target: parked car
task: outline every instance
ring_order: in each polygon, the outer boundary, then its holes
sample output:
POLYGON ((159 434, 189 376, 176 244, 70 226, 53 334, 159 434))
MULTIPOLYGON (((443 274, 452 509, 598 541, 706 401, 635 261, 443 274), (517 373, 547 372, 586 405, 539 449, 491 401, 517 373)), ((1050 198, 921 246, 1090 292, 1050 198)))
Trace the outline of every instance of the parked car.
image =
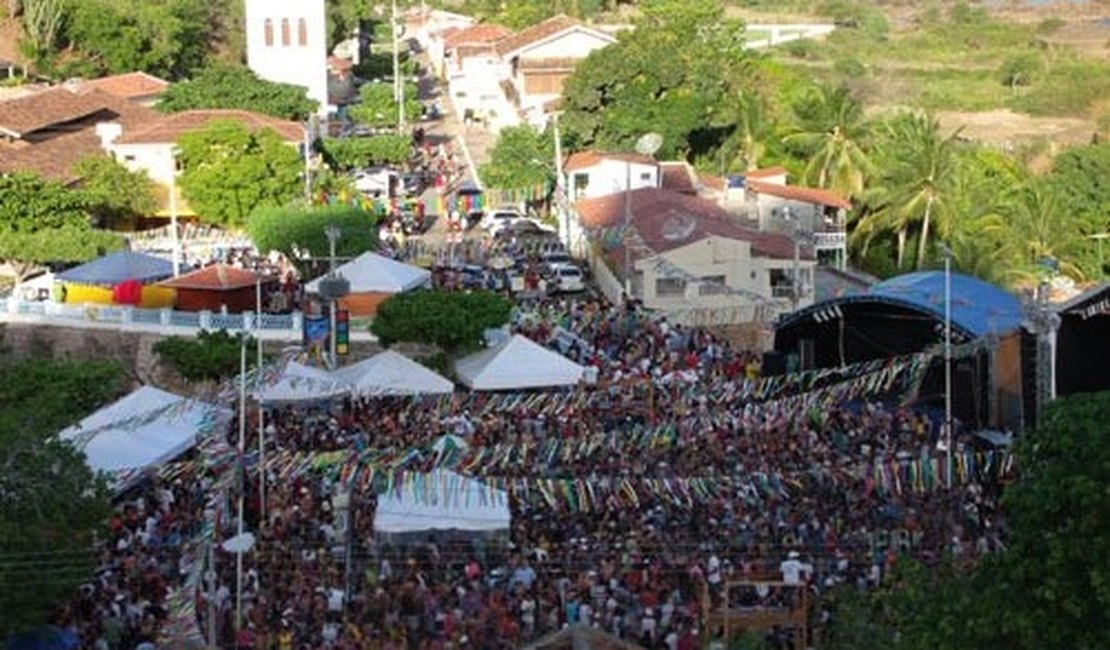
POLYGON ((479 222, 481 229, 492 236, 496 236, 499 231, 526 218, 515 210, 507 209, 497 209, 486 213, 479 222))
POLYGON ((549 291, 553 293, 575 293, 585 291, 586 287, 583 271, 575 265, 559 264, 552 267, 552 278, 549 284, 549 291))
POLYGON ((400 175, 392 169, 380 167, 356 171, 353 176, 355 188, 361 193, 366 194, 394 196, 401 183, 400 175))
POLYGON ((493 236, 498 239, 524 239, 547 238, 554 234, 554 230, 547 226, 533 219, 527 218, 520 218, 500 227, 492 232, 493 236))

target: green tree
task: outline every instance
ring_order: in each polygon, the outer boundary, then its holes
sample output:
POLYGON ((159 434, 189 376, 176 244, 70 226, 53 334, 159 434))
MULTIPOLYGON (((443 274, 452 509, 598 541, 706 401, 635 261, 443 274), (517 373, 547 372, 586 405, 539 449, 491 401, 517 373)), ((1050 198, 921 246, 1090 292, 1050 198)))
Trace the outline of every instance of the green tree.
POLYGON ((260 209, 251 215, 248 230, 256 247, 265 254, 276 249, 292 259, 296 259, 295 251, 306 252, 316 259, 326 259, 329 254, 329 244, 325 232, 326 226, 333 225, 340 229, 341 235, 336 247, 337 257, 352 258, 375 248, 377 241, 376 232, 377 216, 357 208, 340 206, 304 208, 287 206, 283 207, 260 209))
POLYGON ((367 3, 362 0, 327 0, 326 11, 328 26, 328 52, 332 50, 338 43, 352 37, 357 31, 360 19, 365 18, 369 14, 367 3))
POLYGON ((16 272, 17 280, 22 281, 43 265, 56 262, 84 262, 108 251, 122 248, 124 241, 119 235, 92 229, 90 225, 88 197, 55 181, 47 180, 30 173, 20 172, 0 176, 0 259, 10 264, 16 272))
POLYGON ((93 221, 104 227, 115 227, 129 224, 135 218, 152 214, 157 207, 153 183, 144 171, 133 172, 110 156, 94 155, 81 159, 75 166, 75 171, 81 178, 80 189, 93 221))
POLYGON ((1054 185, 1041 179, 1030 179, 1026 184, 1012 190, 1002 210, 1008 224, 1007 232, 1010 236, 1015 250, 1020 252, 1016 270, 1023 279, 1034 279, 1039 275, 1041 260, 1054 259, 1059 263, 1061 272, 1077 280, 1085 280, 1084 255, 1088 247, 1081 229, 1082 222, 1080 217, 1067 208, 1065 196, 1054 185))
POLYGON ((42 61, 52 54, 60 36, 65 20, 66 0, 22 0, 20 4, 23 33, 22 50, 35 61, 42 61))
POLYGON ((304 121, 317 109, 317 103, 307 97, 306 89, 296 85, 270 82, 260 78, 247 68, 239 65, 217 64, 202 70, 191 79, 172 84, 164 93, 158 105, 158 109, 170 112, 198 109, 239 109, 257 112, 288 120, 304 121))
POLYGON ((418 291, 396 294, 381 303, 370 330, 387 346, 403 341, 438 345, 449 354, 475 349, 481 345, 484 329, 500 327, 508 321, 512 307, 511 299, 486 291, 467 292, 418 291))
MULTIPOLYGON (((393 83, 366 83, 360 90, 360 102, 350 108, 350 116, 357 122, 377 129, 392 129, 397 128, 399 121, 398 101, 394 98, 393 83)), ((421 105, 416 84, 405 82, 404 110, 407 122, 415 121, 421 113, 421 105)))
POLYGON ((480 174, 484 184, 492 188, 505 189, 529 188, 541 185, 548 185, 555 178, 554 153, 554 143, 551 135, 540 132, 527 124, 503 129, 490 153, 490 162, 482 166, 480 174))
POLYGON ((381 164, 392 165, 399 165, 409 160, 412 154, 412 139, 407 135, 379 135, 370 137, 324 138, 322 142, 322 152, 332 170, 345 171, 381 164))
POLYGON ((716 0, 649 0, 642 3, 635 29, 620 33, 616 44, 594 51, 565 82, 564 95, 566 110, 561 122, 569 142, 576 148, 631 149, 639 136, 650 131, 663 135, 663 146, 658 155, 665 158, 690 154, 697 156, 717 149, 731 128, 735 113, 732 104, 736 91, 751 81, 750 56, 743 48, 744 23, 726 17, 721 3, 716 0))
POLYGON ((190 205, 204 220, 233 227, 244 226, 249 215, 257 208, 285 205, 300 195, 303 190, 298 180, 302 172, 302 161, 297 149, 282 141, 282 137, 271 128, 253 132, 238 121, 217 119, 202 129, 185 134, 178 143, 180 151, 179 159, 184 167, 181 177, 181 187, 190 205))
MULTIPOLYGON (((173 336, 159 340, 153 345, 153 351, 166 363, 188 381, 218 381, 232 377, 239 373, 241 366, 241 348, 245 344, 248 350, 253 351, 255 344, 250 336, 244 342, 242 333, 233 335, 224 330, 211 331, 203 330, 198 333, 197 338, 173 336)), ((256 355, 252 353, 247 353, 247 368, 251 369, 255 367, 256 355)))
POLYGON ((1016 91, 1017 86, 1029 86, 1044 67, 1038 54, 1034 52, 1026 52, 1009 57, 1004 61, 1000 69, 1000 76, 1002 83, 1016 91))
MULTIPOLYGON (((874 186, 866 200, 876 208, 864 219, 881 222, 881 228, 893 231, 897 239, 897 267, 902 268, 907 237, 911 230, 916 232, 918 245, 916 268, 922 269, 926 262, 926 253, 935 220, 942 239, 950 239, 954 214, 950 209, 957 182, 956 133, 946 136, 941 135, 939 123, 935 119, 923 115, 906 113, 884 122, 878 146, 880 169, 873 181, 874 186)), ((875 229, 865 222, 856 232, 872 233, 875 229)))
POLYGON ((209 26, 217 19, 219 6, 205 0, 76 0, 69 3, 65 24, 66 37, 74 52, 87 60, 101 73, 120 73, 140 70, 163 76, 177 78, 203 66, 207 60, 212 42, 209 26))
POLYGON ((1106 423, 1110 418, 1110 392, 1069 396, 1051 403, 1040 426, 1019 441, 1016 450, 1020 478, 1007 487, 1002 503, 1009 533, 1004 550, 987 557, 973 572, 940 574, 919 569, 893 583, 886 602, 897 632, 897 644, 882 646, 916 650, 930 648, 1010 648, 1014 650, 1039 650, 1045 648, 1092 650, 1105 647, 1106 630, 1110 620, 1110 556, 1093 551, 1110 545, 1110 503, 1105 490, 1110 481, 1110 449, 1104 443, 1106 423))
POLYGON ((792 133, 783 139, 786 144, 796 147, 801 154, 810 157, 805 171, 806 181, 835 191, 846 197, 855 198, 861 195, 872 165, 862 145, 867 133, 862 107, 847 87, 820 86, 804 94, 794 106, 796 126, 792 133))
POLYGON ((44 625, 58 604, 71 596, 79 585, 91 579, 95 568, 94 533, 108 514, 107 486, 84 463, 83 454, 75 447, 58 439, 57 432, 115 396, 123 389, 123 371, 115 362, 62 362, 34 359, 25 361, 0 360, 0 558, 0 612, 0 638, 44 625))
POLYGON ((775 138, 774 126, 766 98, 762 94, 752 91, 741 91, 735 101, 734 106, 736 113, 734 130, 723 146, 722 156, 728 158, 728 167, 748 171, 758 169, 759 162, 766 152, 769 140, 775 138))
POLYGON ((1085 234, 1110 232, 1110 211, 1106 210, 1110 203, 1110 142, 1069 148, 1055 157, 1052 170, 1048 176, 1049 182, 1057 187, 1068 199, 1068 209, 1074 210, 1084 223, 1083 230, 1085 234))

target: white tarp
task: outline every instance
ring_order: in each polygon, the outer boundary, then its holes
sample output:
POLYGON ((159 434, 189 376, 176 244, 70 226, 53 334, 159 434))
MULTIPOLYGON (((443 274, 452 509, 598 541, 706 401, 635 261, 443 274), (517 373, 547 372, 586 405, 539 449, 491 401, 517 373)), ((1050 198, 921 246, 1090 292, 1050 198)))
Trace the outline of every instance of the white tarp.
POLYGON ((374 523, 374 532, 388 534, 411 533, 437 530, 444 531, 493 532, 509 530, 511 518, 507 496, 505 492, 445 469, 439 469, 430 473, 413 475, 398 483, 396 489, 379 496, 374 523))
POLYGON ((374 356, 334 371, 331 375, 339 382, 349 386, 354 394, 378 396, 392 395, 450 394, 455 388, 452 382, 417 362, 397 352, 387 350, 374 356))
POLYGON ((583 378, 586 368, 524 336, 518 334, 501 344, 461 359, 455 363, 455 371, 460 381, 473 390, 488 391, 571 386, 578 384, 583 378))
MULTIPOLYGON (((394 260, 372 252, 367 252, 354 259, 336 268, 336 273, 350 281, 350 293, 384 293, 395 294, 430 285, 431 279, 431 271, 394 260)), ((306 292, 314 293, 318 292, 320 277, 306 284, 306 292)))
POLYGON ((150 386, 143 386, 116 402, 90 415, 77 424, 62 431, 58 436, 83 450, 89 467, 97 471, 116 472, 156 467, 189 450, 196 442, 196 438, 204 422, 217 407, 188 399, 150 386))
POLYGON ((260 402, 289 402, 323 400, 344 395, 350 393, 350 388, 347 384, 337 381, 330 372, 293 361, 289 361, 283 369, 280 376, 268 386, 252 393, 260 402))

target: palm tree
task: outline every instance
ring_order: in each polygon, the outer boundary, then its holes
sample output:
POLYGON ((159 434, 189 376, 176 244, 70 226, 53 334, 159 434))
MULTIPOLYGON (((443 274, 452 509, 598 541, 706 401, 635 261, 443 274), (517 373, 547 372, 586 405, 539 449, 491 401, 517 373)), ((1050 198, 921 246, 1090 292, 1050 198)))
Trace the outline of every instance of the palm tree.
POLYGON ((768 109, 765 99, 757 93, 746 91, 740 93, 734 106, 735 116, 735 129, 725 146, 726 151, 730 152, 731 163, 738 163, 746 172, 758 169, 760 159, 766 150, 767 140, 773 136, 773 125, 768 113, 768 109))
POLYGON ((1031 279, 1038 274, 1038 270, 1044 260, 1051 259, 1057 262, 1062 273, 1076 280, 1084 280, 1084 275, 1079 263, 1079 259, 1086 244, 1073 210, 1067 208, 1065 199, 1056 187, 1037 180, 1031 180, 1014 191, 1004 208, 1009 224, 1010 240, 1020 255, 1018 269, 1025 279, 1031 279))
POLYGON ((885 122, 879 149, 882 168, 866 201, 876 209, 863 218, 857 230, 872 235, 878 230, 894 231, 897 237, 897 264, 900 269, 904 261, 906 241, 911 230, 916 230, 918 248, 915 268, 924 267, 934 221, 943 240, 950 236, 954 213, 950 205, 958 183, 957 132, 945 137, 941 135, 939 123, 930 117, 906 113, 885 122))
POLYGON ((796 130, 784 139, 785 143, 799 146, 810 159, 805 171, 807 181, 823 188, 829 188, 849 198, 858 197, 862 192, 872 165, 860 144, 867 134, 861 105, 844 86, 834 88, 822 85, 816 92, 809 93, 793 107, 797 121, 796 130))

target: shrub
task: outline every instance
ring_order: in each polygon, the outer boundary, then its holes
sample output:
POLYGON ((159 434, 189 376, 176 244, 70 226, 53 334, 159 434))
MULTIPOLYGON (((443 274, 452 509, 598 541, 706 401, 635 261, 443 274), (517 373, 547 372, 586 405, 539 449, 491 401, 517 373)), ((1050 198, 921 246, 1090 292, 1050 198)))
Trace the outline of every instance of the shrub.
MULTIPOLYGON (((153 347, 155 353, 188 381, 220 380, 233 376, 239 372, 241 360, 240 356, 243 334, 231 335, 226 330, 210 331, 202 330, 195 339, 174 336, 156 342, 153 347)), ((255 354, 247 353, 248 368, 253 368, 255 364, 255 354)), ((246 344, 249 349, 254 345, 253 339, 248 338, 246 344)))

